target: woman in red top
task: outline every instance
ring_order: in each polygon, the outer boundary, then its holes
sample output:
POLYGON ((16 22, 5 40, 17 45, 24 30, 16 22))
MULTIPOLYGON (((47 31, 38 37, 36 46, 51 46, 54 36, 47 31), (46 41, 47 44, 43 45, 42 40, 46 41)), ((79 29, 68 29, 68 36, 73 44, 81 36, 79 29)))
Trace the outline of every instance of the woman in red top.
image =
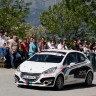
POLYGON ((21 44, 21 49, 23 52, 26 58, 26 55, 28 58, 28 52, 29 44, 27 42, 27 38, 24 38, 23 42, 21 44))

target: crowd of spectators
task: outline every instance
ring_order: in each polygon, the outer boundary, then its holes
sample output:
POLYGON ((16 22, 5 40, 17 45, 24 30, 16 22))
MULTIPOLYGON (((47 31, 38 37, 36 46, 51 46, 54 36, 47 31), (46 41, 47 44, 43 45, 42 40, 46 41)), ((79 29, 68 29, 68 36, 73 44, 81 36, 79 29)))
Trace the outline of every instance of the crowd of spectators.
POLYGON ((0 59, 5 60, 8 58, 5 58, 8 50, 9 50, 9 55, 11 63, 11 65, 14 69, 14 59, 20 58, 24 57, 24 58, 28 59, 29 58, 37 52, 39 52, 45 49, 65 49, 76 50, 84 52, 91 61, 96 60, 96 42, 88 42, 87 40, 83 40, 79 39, 80 40, 74 40, 72 45, 70 48, 66 43, 66 39, 62 40, 64 39, 60 39, 58 43, 56 42, 56 38, 52 37, 51 39, 50 37, 50 40, 46 42, 46 40, 43 36, 40 41, 39 40, 38 42, 36 37, 24 38, 23 40, 19 40, 17 36, 15 35, 14 34, 12 38, 11 39, 8 35, 8 32, 3 32, 1 29, 0 34, 0 51, 1 57, 0 59), (15 55, 15 58, 14 57, 15 55))

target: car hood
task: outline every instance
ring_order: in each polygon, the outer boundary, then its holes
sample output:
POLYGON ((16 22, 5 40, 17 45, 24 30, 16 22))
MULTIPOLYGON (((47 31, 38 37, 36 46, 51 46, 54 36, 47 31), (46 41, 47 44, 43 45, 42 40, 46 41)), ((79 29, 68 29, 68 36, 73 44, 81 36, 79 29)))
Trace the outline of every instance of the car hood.
POLYGON ((44 71, 50 69, 48 68, 57 67, 59 66, 59 63, 46 63, 36 62, 30 61, 27 61, 23 62, 20 66, 20 71, 22 72, 35 73, 42 73, 44 71))

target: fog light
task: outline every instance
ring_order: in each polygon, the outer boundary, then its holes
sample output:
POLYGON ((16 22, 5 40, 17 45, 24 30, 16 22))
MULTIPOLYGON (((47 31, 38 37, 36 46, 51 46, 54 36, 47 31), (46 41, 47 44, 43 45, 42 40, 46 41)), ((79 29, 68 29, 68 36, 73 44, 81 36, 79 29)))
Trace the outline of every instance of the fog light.
POLYGON ((48 79, 48 84, 50 84, 54 81, 51 79, 49 81, 48 79))
POLYGON ((50 80, 46 80, 42 83, 46 85, 52 84, 53 80, 51 79, 50 80))

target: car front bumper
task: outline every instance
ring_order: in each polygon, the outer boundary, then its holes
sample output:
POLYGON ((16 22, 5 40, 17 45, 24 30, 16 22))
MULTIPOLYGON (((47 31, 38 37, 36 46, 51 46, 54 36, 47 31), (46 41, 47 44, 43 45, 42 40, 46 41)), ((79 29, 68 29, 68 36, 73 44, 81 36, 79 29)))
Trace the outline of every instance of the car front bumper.
POLYGON ((44 76, 46 77, 40 76, 35 80, 26 79, 22 78, 21 73, 17 74, 15 74, 15 83, 18 85, 33 86, 37 86, 44 87, 54 87, 55 77, 51 76, 44 76))

